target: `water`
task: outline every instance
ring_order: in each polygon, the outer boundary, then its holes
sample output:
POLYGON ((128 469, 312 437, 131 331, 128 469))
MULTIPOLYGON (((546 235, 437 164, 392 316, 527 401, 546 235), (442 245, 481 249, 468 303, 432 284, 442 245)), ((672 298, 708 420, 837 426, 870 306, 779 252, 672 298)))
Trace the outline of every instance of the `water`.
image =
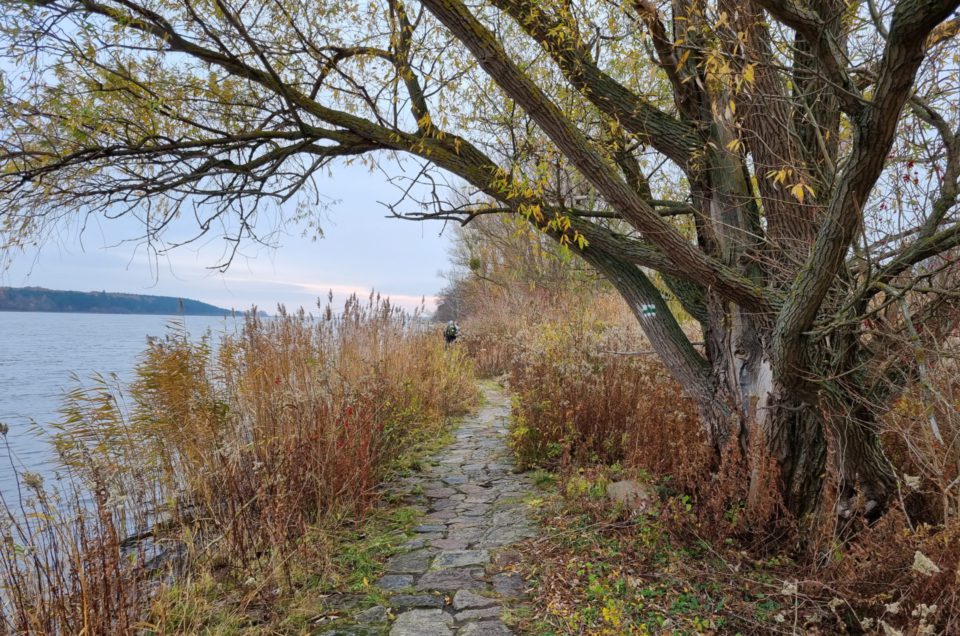
MULTIPOLYGON (((130 381, 139 356, 146 347, 147 336, 164 336, 171 320, 183 320, 190 335, 197 338, 210 329, 216 334, 235 329, 238 321, 233 318, 191 316, 178 318, 160 316, 13 312, 0 312, 0 421, 9 427, 8 438, 18 470, 29 470, 49 479, 57 468, 49 444, 34 431, 34 421, 41 429, 57 420, 62 395, 77 386, 71 377, 71 371, 84 380, 94 373, 115 373, 123 381, 130 381)), ((15 486, 13 471, 4 452, 0 457, 0 492, 6 495, 13 494, 15 486)))

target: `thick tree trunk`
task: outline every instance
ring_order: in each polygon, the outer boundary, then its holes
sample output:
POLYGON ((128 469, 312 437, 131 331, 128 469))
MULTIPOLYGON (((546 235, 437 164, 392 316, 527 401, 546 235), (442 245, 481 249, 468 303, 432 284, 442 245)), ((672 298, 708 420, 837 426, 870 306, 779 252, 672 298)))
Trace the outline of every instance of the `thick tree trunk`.
POLYGON ((698 399, 698 407, 721 461, 735 461, 741 464, 745 505, 756 516, 768 516, 777 510, 789 512, 793 517, 802 518, 815 512, 821 503, 821 488, 824 482, 828 442, 821 412, 817 406, 815 393, 806 395, 796 389, 788 389, 774 378, 764 337, 755 321, 749 316, 739 312, 721 321, 710 321, 713 326, 707 330, 706 341, 716 393, 711 399, 698 399), (736 418, 717 422, 716 405, 719 401, 730 405, 728 411, 736 413, 736 418))
MULTIPOLYGON (((777 377, 771 359, 769 327, 746 312, 728 309, 720 303, 711 303, 705 337, 712 393, 688 392, 696 399, 703 423, 721 463, 737 462, 740 466, 721 468, 718 474, 729 475, 733 469, 742 471, 744 504, 757 520, 783 511, 803 525, 828 508, 843 521, 861 514, 872 520, 884 511, 895 481, 889 463, 883 455, 871 408, 857 402, 857 387, 845 386, 840 392, 827 390, 824 384, 807 379, 821 376, 812 369, 793 369, 789 377, 777 377), (831 482, 839 487, 839 498, 825 496, 824 487, 831 482)), ((836 360, 840 354, 808 344, 807 360, 836 360)))

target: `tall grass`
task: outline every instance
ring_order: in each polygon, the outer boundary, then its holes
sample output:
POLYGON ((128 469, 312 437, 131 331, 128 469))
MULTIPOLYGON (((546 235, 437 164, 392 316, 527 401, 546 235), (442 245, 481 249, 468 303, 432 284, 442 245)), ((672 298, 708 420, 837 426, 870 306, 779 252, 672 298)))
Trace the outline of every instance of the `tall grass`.
POLYGON ((547 322, 529 330, 510 363, 508 378, 515 397, 511 442, 521 464, 560 468, 613 463, 665 477, 688 486, 700 481, 710 458, 693 403, 685 397, 637 331, 624 325, 596 320, 588 322, 547 322))
POLYGON ((446 416, 465 411, 477 397, 471 364, 458 348, 446 349, 434 332, 423 329, 420 314, 407 315, 376 296, 364 303, 353 297, 338 316, 327 306, 318 320, 301 312, 265 319, 250 313, 238 334, 223 335, 216 347, 209 336, 193 343, 178 329, 148 345, 128 392, 104 377, 67 397, 55 444, 74 484, 73 496, 54 502, 42 484, 33 483, 17 502, 3 502, 8 529, 2 531, 7 547, 0 557, 0 633, 129 633, 145 614, 150 601, 149 571, 173 551, 183 556, 178 566, 216 568, 221 575, 242 581, 253 571, 274 573, 280 585, 311 526, 332 519, 357 520, 376 502, 380 482, 407 448, 439 434, 446 416), (132 532, 139 541, 124 541, 132 532))

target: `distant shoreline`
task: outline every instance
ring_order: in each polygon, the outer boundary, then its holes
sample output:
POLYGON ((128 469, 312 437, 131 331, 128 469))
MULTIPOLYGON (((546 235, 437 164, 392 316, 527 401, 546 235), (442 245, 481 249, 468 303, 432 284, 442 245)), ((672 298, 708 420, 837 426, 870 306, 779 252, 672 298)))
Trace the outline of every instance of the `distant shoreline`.
POLYGON ((0 311, 24 313, 29 312, 73 314, 144 315, 159 316, 218 316, 227 317, 245 313, 212 305, 204 302, 187 298, 100 291, 84 292, 64 290, 55 290, 38 287, 0 287, 0 311))
MULTIPOLYGON (((179 313, 175 314, 159 312, 142 312, 92 311, 59 310, 11 309, 0 308, 0 314, 5 313, 67 314, 81 315, 152 316, 158 316, 171 318, 190 317, 202 317, 213 318, 220 317, 227 318, 244 316, 248 311, 232 311, 228 310, 223 313, 179 313)), ((267 313, 262 311, 258 311, 258 316, 263 317, 270 317, 267 313)))

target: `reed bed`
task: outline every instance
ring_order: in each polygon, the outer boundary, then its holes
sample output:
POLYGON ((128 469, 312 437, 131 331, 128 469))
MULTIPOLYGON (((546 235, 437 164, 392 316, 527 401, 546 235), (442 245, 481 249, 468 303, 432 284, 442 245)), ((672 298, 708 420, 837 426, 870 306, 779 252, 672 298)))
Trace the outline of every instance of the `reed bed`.
POLYGON ((150 605, 157 589, 176 580, 178 572, 215 571, 222 577, 241 582, 254 572, 271 574, 271 589, 282 585, 306 537, 317 524, 357 523, 377 501, 379 484, 409 448, 440 433, 448 416, 466 411, 477 397, 472 365, 458 348, 447 349, 418 313, 408 315, 376 296, 363 303, 354 296, 336 316, 328 304, 317 319, 301 312, 266 319, 250 313, 237 333, 191 341, 180 327, 149 343, 129 388, 108 377, 96 377, 92 385, 68 394, 54 440, 67 477, 58 488, 46 488, 35 476, 21 475, 22 490, 0 508, 3 548, 0 555, 0 634, 122 634, 150 629, 150 605))

